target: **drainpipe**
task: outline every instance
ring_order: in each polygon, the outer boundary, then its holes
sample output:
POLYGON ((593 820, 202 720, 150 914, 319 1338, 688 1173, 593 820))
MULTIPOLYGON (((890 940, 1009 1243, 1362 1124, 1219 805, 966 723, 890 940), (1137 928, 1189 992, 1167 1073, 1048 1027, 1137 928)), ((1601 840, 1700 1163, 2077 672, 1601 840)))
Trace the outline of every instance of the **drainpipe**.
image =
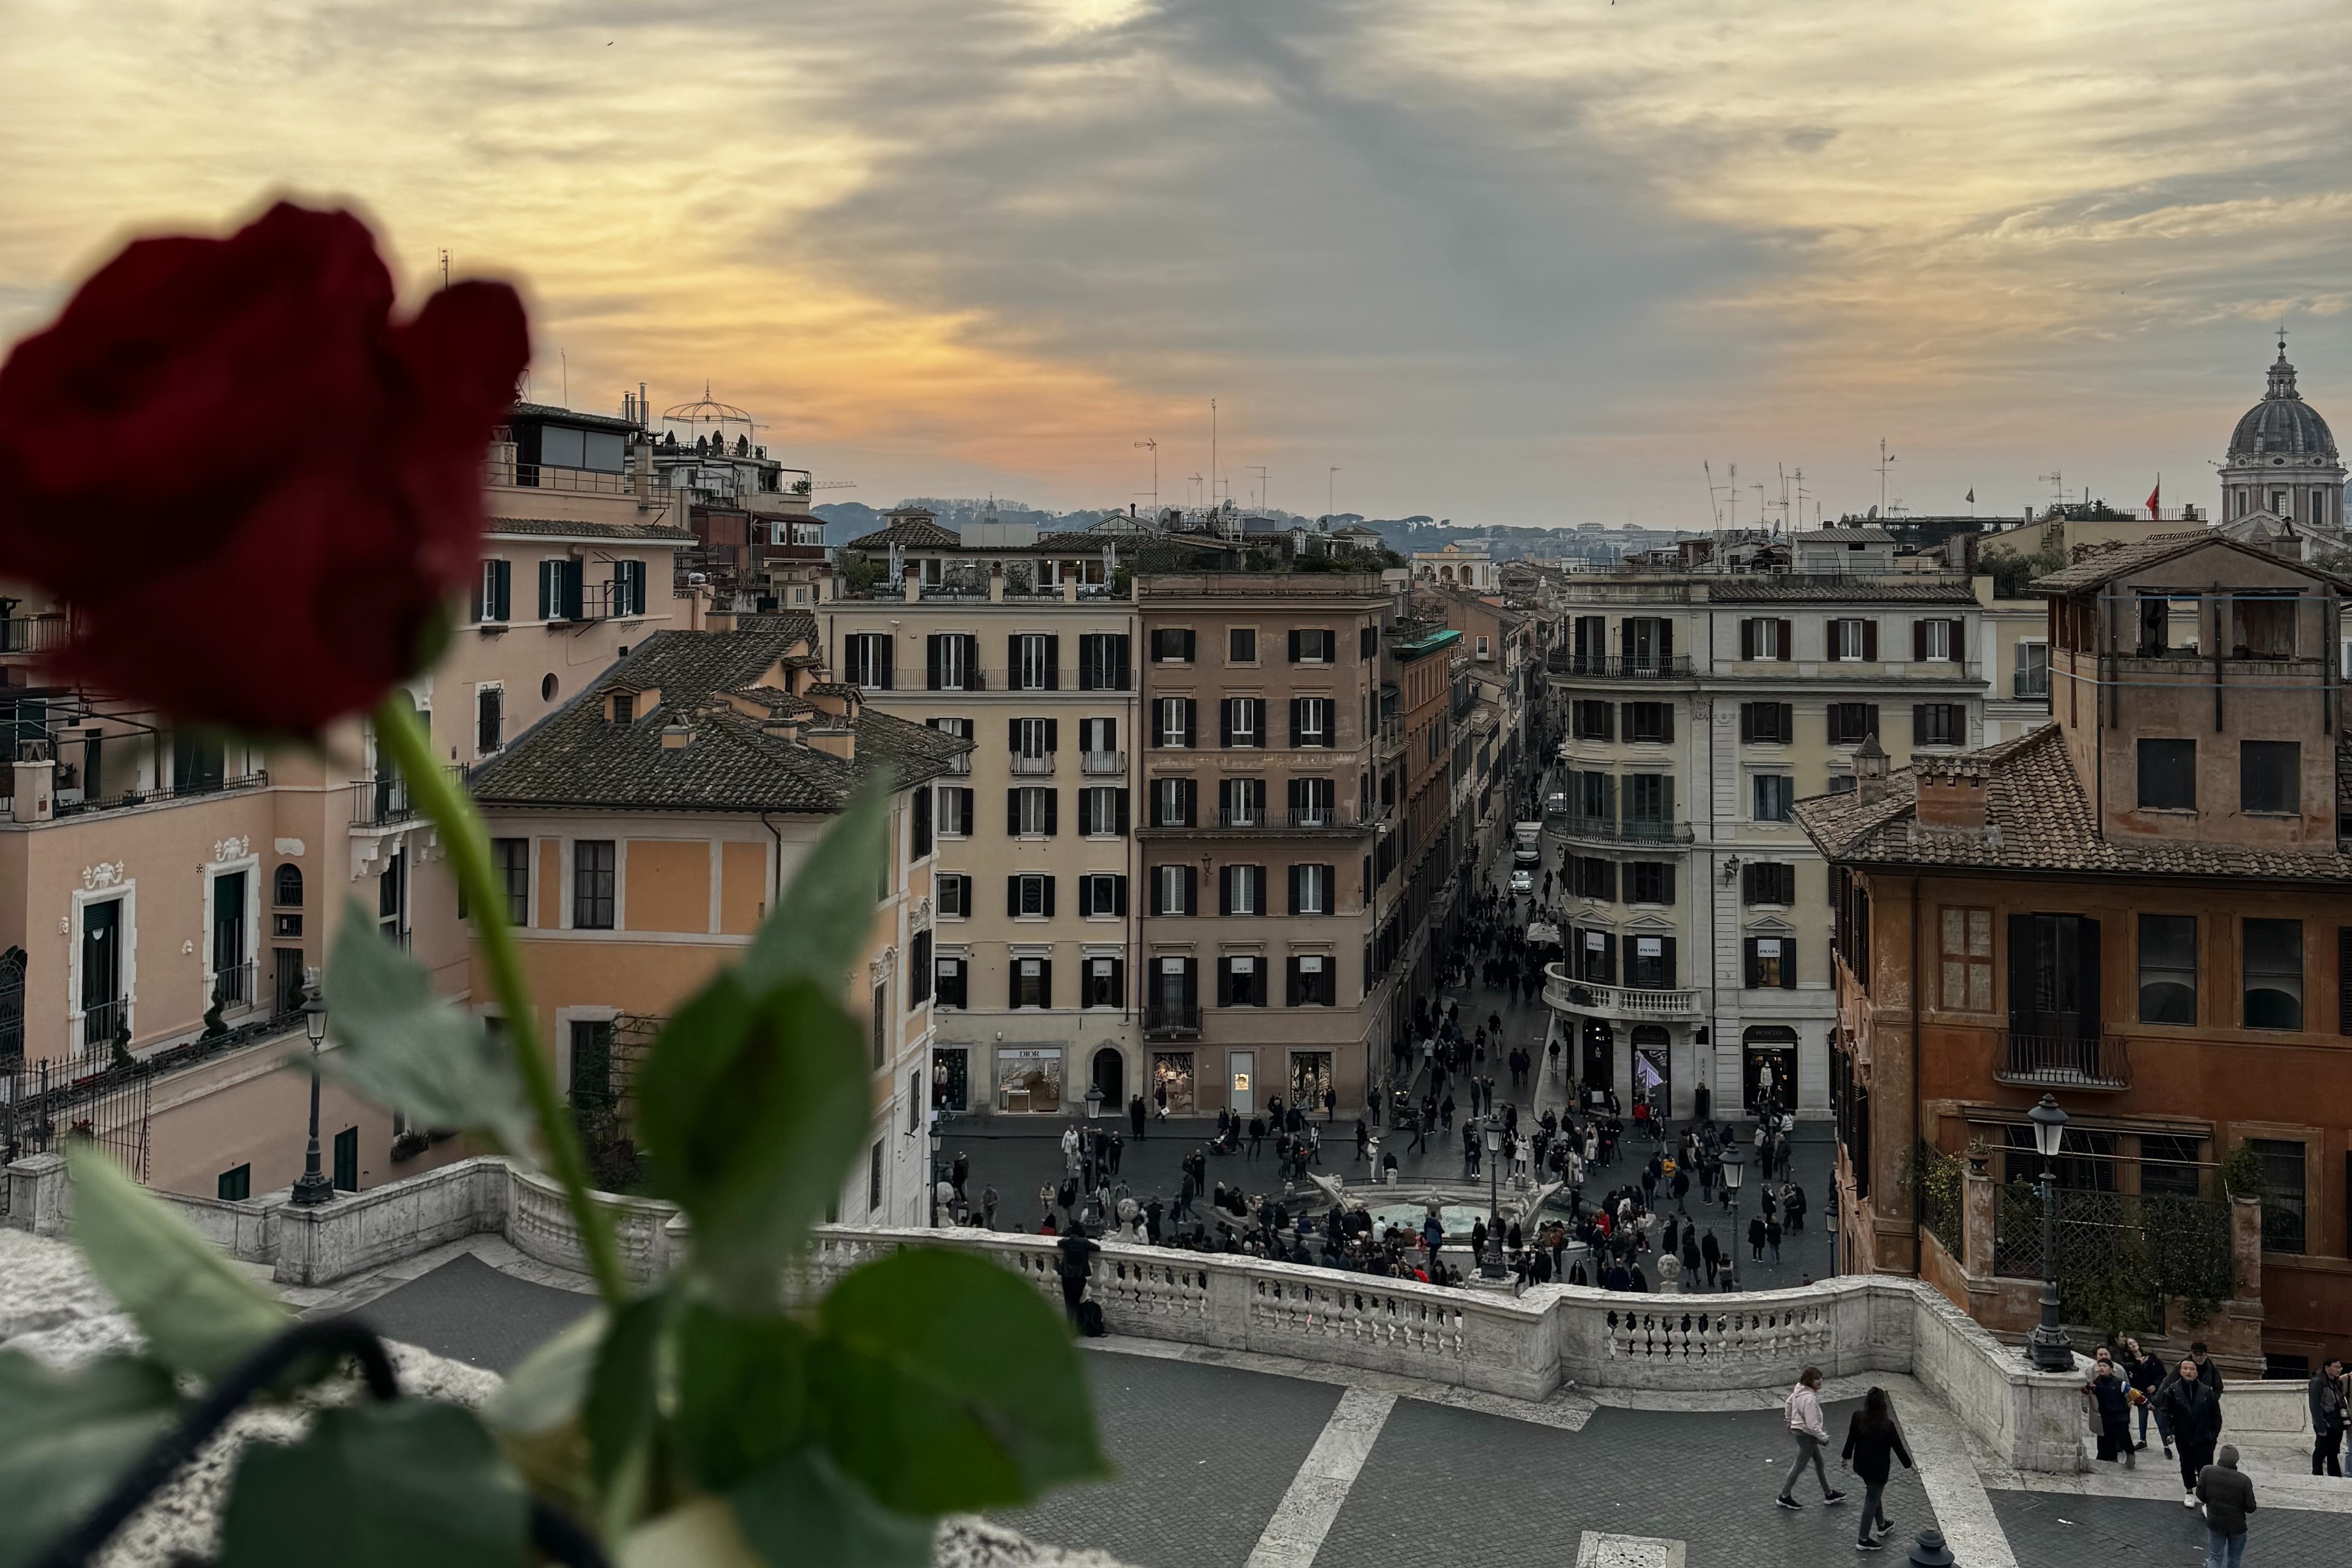
MULTIPOLYGON (((1907 1160, 1916 1150, 1922 1138, 1921 1120, 1922 1100, 1918 1076, 1921 1055, 1919 1036, 1920 1019, 1920 876, 1915 871, 1910 879, 1910 981, 1908 988, 1910 1073, 1911 1082, 1913 1150, 1904 1152, 1907 1160)), ((1916 1182, 1912 1193, 1912 1225, 1914 1247, 1914 1277, 1917 1277, 1923 1254, 1922 1226, 1916 1182)))

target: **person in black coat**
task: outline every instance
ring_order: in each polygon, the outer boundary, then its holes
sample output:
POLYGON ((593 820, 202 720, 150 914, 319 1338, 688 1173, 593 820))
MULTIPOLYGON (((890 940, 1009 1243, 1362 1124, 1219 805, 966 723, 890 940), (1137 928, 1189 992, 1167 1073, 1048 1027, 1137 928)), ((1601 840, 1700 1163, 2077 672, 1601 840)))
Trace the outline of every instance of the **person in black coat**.
POLYGON ((2183 1489, 2189 1501, 2194 1501, 2198 1478, 2203 1468, 2212 1462, 2221 1426, 2221 1397, 2209 1380, 2200 1376, 2197 1362, 2184 1358, 2178 1369, 2179 1376, 2168 1384, 2158 1396, 2159 1413, 2169 1427, 2180 1468, 2183 1489))
POLYGON ((1840 1462, 1865 1483, 1866 1489, 1859 1523, 1858 1546, 1874 1549, 1874 1532, 1882 1537, 1893 1528, 1885 1513, 1882 1498, 1891 1472, 1891 1460, 1898 1458, 1906 1468, 1915 1467, 1891 1408, 1891 1402, 1884 1388, 1874 1386, 1866 1392, 1864 1407, 1852 1415, 1840 1462))
POLYGON ((1079 1328, 1079 1307, 1087 1279, 1090 1260, 1100 1249, 1088 1237, 1083 1221, 1074 1221, 1070 1228, 1056 1243, 1061 1255, 1058 1268, 1067 1319, 1074 1331, 1079 1328))

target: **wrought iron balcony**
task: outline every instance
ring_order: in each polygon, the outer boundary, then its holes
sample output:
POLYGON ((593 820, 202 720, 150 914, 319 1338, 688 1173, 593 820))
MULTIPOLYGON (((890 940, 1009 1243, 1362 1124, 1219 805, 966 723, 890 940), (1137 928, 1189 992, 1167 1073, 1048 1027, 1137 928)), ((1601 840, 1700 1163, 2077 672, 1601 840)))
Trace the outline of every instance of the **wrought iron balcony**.
POLYGON ((1997 1082, 2033 1088, 2065 1088, 2099 1090, 2121 1090, 2130 1088, 2129 1060, 2124 1039, 2111 1036, 2063 1037, 2000 1030, 1997 1034, 1993 1077, 1997 1082))
POLYGON ((2012 695, 2014 699, 2046 700, 2050 695, 2049 669, 2045 667, 2038 669, 2019 669, 2012 673, 2012 695))
POLYGON ((1122 776, 1126 771, 1126 753, 1122 751, 1086 751, 1081 753, 1080 773, 1087 776, 1122 776))
POLYGON ((1378 815, 1367 818, 1351 805, 1335 805, 1328 807, 1221 809, 1213 813, 1203 813, 1199 826, 1150 824, 1138 830, 1147 836, 1210 833, 1241 833, 1279 835, 1314 833, 1351 833, 1368 831, 1379 820, 1378 815))
POLYGON ((1694 671, 1689 656, 1606 656, 1556 649, 1548 655, 1546 668, 1549 675, 1613 679, 1690 679, 1694 671))
POLYGON ((1163 1039, 1197 1037, 1201 1030, 1202 1010, 1198 1005, 1172 1005, 1154 1003, 1145 1008, 1145 1031, 1147 1037, 1163 1039))
POLYGON ((1055 753, 1047 752, 1042 755, 1014 754, 1011 760, 1011 773, 1017 776, 1051 776, 1055 771, 1055 753))
POLYGON ((0 621, 0 655, 48 652, 64 647, 69 639, 70 624, 63 614, 24 617, 11 616, 0 621))
POLYGON ((1624 819, 1546 812, 1545 829, 1565 837, 1616 843, 1654 845, 1688 844, 1694 839, 1691 826, 1661 819, 1635 818, 1624 819))

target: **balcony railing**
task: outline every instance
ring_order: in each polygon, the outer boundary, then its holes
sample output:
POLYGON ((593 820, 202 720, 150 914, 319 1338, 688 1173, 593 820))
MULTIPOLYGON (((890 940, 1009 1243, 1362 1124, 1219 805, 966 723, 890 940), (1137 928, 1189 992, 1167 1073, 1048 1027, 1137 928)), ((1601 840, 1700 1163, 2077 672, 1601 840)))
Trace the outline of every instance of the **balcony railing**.
POLYGON ((54 810, 58 818, 174 800, 194 798, 265 786, 270 782, 265 770, 249 773, 226 777, 217 782, 201 781, 158 789, 127 791, 95 800, 56 801, 54 810))
POLYGON ((12 616, 0 621, 0 655, 47 652, 65 647, 69 638, 69 623, 65 616, 56 615, 27 617, 12 616))
POLYGON ((1051 776, 1055 771, 1055 753, 1049 752, 1041 755, 1014 754, 1011 760, 1011 773, 1017 776, 1051 776))
POLYGON ((2012 697, 2017 700, 2047 700, 2050 695, 2049 670, 2044 668, 2038 669, 2021 669, 2014 671, 2012 677, 2012 697))
POLYGON ((1353 805, 1333 805, 1328 807, 1222 809, 1207 815, 1198 829, 1153 823, 1146 831, 1164 833, 1192 831, 1284 833, 1358 831, 1371 826, 1374 819, 1364 818, 1353 805))
POLYGON ((1156 1038, 1174 1038, 1197 1037, 1201 1030, 1202 1010, 1198 1005, 1176 1005, 1151 1004, 1145 1008, 1145 1030, 1147 1037, 1156 1038))
POLYGON ((1693 840, 1693 830, 1688 825, 1644 818, 1622 819, 1548 812, 1544 820, 1547 830, 1566 837, 1628 844, 1687 844, 1693 840))
POLYGON ((1686 679, 1692 676, 1692 661, 1688 656, 1612 656, 1583 654, 1556 649, 1547 656, 1547 670, 1550 675, 1637 679, 1686 679))
POLYGON ((1546 965, 1545 1002, 1552 1008, 1606 1017, 1643 1020, 1693 1019, 1704 1016, 1700 992, 1696 989, 1646 989, 1571 979, 1561 963, 1546 965))
POLYGON ((103 1056, 109 1053, 117 1037, 128 1024, 131 1003, 127 995, 81 1009, 73 1016, 71 1039, 77 1053, 83 1056, 103 1056))
POLYGON ((2005 1030, 1998 1032, 1993 1076, 1997 1082, 2027 1087, 2119 1090, 2130 1088, 2129 1059, 2121 1037, 2095 1036, 2079 1037, 2028 1034, 2005 1030))
POLYGON ((1081 773, 1087 776, 1120 776, 1126 773, 1126 753, 1122 751, 1087 751, 1081 753, 1081 773))
POLYGON ((520 462, 515 465, 513 483, 518 487, 584 493, 627 494, 631 487, 629 476, 619 473, 520 462))
POLYGON ((212 973, 207 983, 205 996, 207 1005, 216 1002, 226 1011, 242 1009, 253 1005, 257 995, 257 968, 255 961, 249 959, 212 973))
MULTIPOLYGON (((354 826, 372 828, 388 826, 417 819, 423 814, 411 803, 406 778, 394 775, 359 782, 352 785, 353 804, 352 822, 354 826)), ((463 765, 447 766, 446 771, 462 789, 467 771, 463 765)))

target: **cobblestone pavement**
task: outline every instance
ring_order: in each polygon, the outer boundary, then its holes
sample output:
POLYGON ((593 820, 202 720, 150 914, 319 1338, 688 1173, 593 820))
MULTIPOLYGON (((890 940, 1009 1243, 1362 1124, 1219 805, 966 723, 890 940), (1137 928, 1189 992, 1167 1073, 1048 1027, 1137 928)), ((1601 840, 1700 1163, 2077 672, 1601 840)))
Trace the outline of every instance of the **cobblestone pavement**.
POLYGON ((594 1297, 511 1277, 471 1256, 461 1255, 359 1307, 357 1314, 387 1339, 410 1344, 466 1363, 505 1373, 532 1350, 596 1306, 594 1297))
MULTIPOLYGON (((2201 1512, 2172 1502, 1995 1490, 1990 1495, 2021 1568, 2194 1568, 2204 1562, 2208 1538, 2201 1512)), ((2258 1482, 2257 1510, 2250 1521, 2245 1563, 2313 1568, 2352 1562, 2352 1520, 2342 1514, 2262 1507, 2258 1482)))

